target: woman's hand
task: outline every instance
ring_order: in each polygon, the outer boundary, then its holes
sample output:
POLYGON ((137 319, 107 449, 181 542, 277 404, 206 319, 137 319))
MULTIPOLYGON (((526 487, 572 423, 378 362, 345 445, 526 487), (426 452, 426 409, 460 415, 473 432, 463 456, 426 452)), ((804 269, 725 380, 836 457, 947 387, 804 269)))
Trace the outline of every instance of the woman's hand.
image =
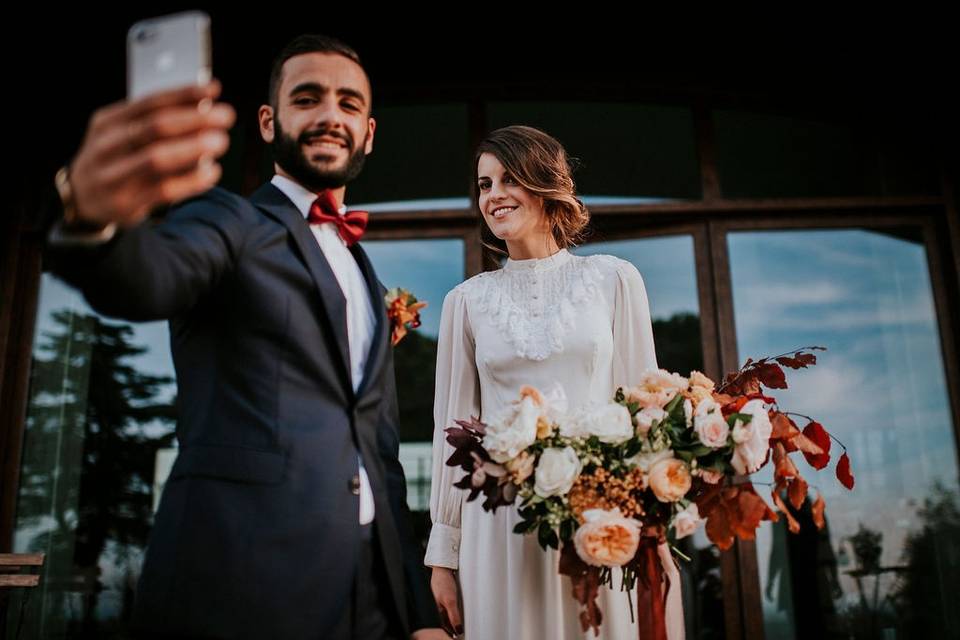
POLYGON ((443 628, 452 634, 463 634, 462 616, 460 611, 458 595, 459 589, 455 572, 449 568, 441 567, 432 567, 431 588, 440 614, 443 628))

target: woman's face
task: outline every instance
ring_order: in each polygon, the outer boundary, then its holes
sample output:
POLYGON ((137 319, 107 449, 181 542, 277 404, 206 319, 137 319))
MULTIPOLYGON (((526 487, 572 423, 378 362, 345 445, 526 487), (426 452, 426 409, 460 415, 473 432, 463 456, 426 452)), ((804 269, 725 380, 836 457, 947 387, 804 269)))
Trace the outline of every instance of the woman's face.
POLYGON ((516 241, 550 233, 546 215, 544 211, 542 198, 531 193, 517 183, 492 153, 482 153, 478 161, 478 176, 479 208, 487 225, 496 237, 505 241, 516 241))

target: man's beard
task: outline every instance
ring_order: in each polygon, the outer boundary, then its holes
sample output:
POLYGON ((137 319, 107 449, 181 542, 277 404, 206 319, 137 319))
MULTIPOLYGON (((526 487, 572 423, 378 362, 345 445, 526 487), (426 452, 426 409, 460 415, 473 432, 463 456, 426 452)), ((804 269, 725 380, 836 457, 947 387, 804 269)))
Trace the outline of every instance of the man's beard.
POLYGON ((310 191, 317 193, 325 189, 332 189, 341 187, 355 179, 361 172, 366 156, 363 145, 349 153, 353 146, 353 141, 348 135, 318 130, 309 130, 304 132, 295 140, 282 129, 279 118, 274 117, 274 139, 271 145, 276 163, 297 182, 310 191), (323 136, 335 137, 346 143, 349 155, 345 164, 339 169, 323 170, 311 164, 301 146, 313 137, 323 136))

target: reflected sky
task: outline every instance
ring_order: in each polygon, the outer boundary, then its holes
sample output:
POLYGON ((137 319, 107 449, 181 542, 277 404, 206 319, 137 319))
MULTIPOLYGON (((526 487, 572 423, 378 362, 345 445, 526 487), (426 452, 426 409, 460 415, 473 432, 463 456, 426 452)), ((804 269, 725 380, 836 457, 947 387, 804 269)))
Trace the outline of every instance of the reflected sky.
POLYGON ((652 318, 660 320, 669 318, 678 313, 699 314, 692 236, 686 235, 677 235, 592 243, 575 248, 572 252, 581 255, 604 254, 613 255, 631 262, 637 267, 643 278, 649 300, 652 318))
POLYGON ((457 238, 440 239, 406 240, 378 240, 364 241, 363 246, 370 258, 380 280, 387 288, 403 287, 428 304, 420 313, 422 323, 418 331, 435 339, 438 335, 440 315, 445 294, 465 279, 464 240, 457 238))
MULTIPOLYGON (((81 294, 75 289, 48 273, 44 273, 41 282, 36 329, 34 340, 34 354, 36 349, 47 342, 44 334, 52 332, 61 332, 62 328, 55 323, 52 317, 53 311, 68 310, 75 314, 99 316, 86 302, 81 294)), ((169 329, 166 321, 142 323, 131 323, 121 320, 103 318, 106 322, 119 325, 126 324, 133 328, 132 345, 149 347, 144 354, 131 359, 139 371, 147 374, 174 377, 174 369, 169 344, 169 329)), ((172 400, 176 392, 175 384, 165 385, 151 402, 162 403, 172 400)))
MULTIPOLYGON (((906 534, 917 527, 916 512, 936 479, 957 488, 956 451, 929 273, 922 243, 867 230, 807 230, 731 233, 729 243, 739 360, 776 355, 798 347, 817 345, 828 347, 826 352, 815 352, 819 362, 809 370, 787 371, 789 389, 772 391, 782 410, 814 416, 848 448, 857 485, 850 493, 835 479, 835 466, 841 450, 834 442, 830 466, 818 473, 795 455, 800 473, 825 496, 833 546, 837 551, 861 524, 883 533, 883 565, 899 564, 906 534)), ((756 541, 763 585, 771 546, 770 526, 763 526, 756 541)), ((757 481, 771 482, 770 464, 755 475, 757 481)), ((851 579, 842 580, 847 599, 855 597, 851 579)), ((772 603, 764 601, 769 623, 773 623, 772 603)), ((769 496, 769 487, 757 487, 761 494, 769 496)), ((807 420, 796 419, 802 429, 807 420)))

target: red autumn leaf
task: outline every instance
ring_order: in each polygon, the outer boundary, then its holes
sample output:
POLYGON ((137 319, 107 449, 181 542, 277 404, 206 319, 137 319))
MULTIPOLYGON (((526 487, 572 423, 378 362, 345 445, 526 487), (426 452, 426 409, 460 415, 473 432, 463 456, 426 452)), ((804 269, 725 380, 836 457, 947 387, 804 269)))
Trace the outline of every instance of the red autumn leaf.
POLYGON ((778 388, 783 389, 787 388, 785 376, 783 370, 779 365, 771 363, 767 363, 758 368, 758 373, 759 379, 766 387, 774 389, 778 388))
POLYGON ((804 368, 808 366, 816 364, 816 355, 804 353, 800 352, 793 358, 786 356, 776 358, 776 362, 793 369, 797 369, 804 368))
POLYGON ((747 488, 742 488, 739 494, 737 503, 739 519, 734 528, 738 536, 742 539, 752 540, 755 536, 755 532, 762 520, 776 520, 776 515, 753 489, 752 484, 747 488))
POLYGON ((820 423, 816 421, 811 421, 803 430, 803 436, 821 449, 822 453, 812 453, 803 448, 803 454, 808 463, 817 470, 822 469, 828 464, 830 457, 829 453, 831 445, 831 440, 829 435, 820 423))
POLYGON ((800 526, 798 522, 789 511, 779 495, 779 491, 775 489, 772 493, 773 500, 778 509, 784 514, 787 519, 789 531, 795 534, 799 532, 800 526))
POLYGON ((799 510, 805 500, 807 495, 808 485, 806 481, 801 477, 798 474, 790 483, 788 490, 788 498, 790 502, 795 509, 799 510))
POLYGON ((705 532, 710 540, 722 551, 728 550, 732 546, 734 539, 726 509, 720 500, 706 516, 705 532))
POLYGON ((824 516, 825 508, 825 502, 822 495, 819 491, 817 497, 812 506, 812 515, 813 521, 819 531, 825 527, 825 520, 824 516))
POLYGON ((849 490, 853 489, 855 480, 851 472, 849 458, 846 452, 844 452, 838 462, 836 470, 837 477, 841 484, 849 490))
POLYGON ((781 481, 790 479, 798 476, 798 471, 795 465, 786 452, 783 443, 777 442, 772 446, 773 458, 775 469, 774 480, 779 484, 781 481))
POLYGON ((757 399, 761 399, 765 402, 769 404, 775 404, 776 400, 772 397, 766 395, 761 392, 749 394, 746 396, 748 400, 757 399))
POLYGON ((792 440, 792 444, 795 445, 793 450, 801 450, 804 454, 817 455, 823 455, 823 449, 816 443, 801 432, 792 440))
MULTIPOLYGON (((788 442, 792 440, 801 433, 799 429, 793 421, 786 415, 780 412, 774 412, 771 419, 772 428, 771 440, 782 440, 788 442)), ((788 445, 788 452, 791 447, 788 445)))
POLYGON ((739 412, 742 407, 748 402, 748 398, 745 396, 738 396, 734 401, 730 403, 724 408, 727 413, 735 412, 739 412))

